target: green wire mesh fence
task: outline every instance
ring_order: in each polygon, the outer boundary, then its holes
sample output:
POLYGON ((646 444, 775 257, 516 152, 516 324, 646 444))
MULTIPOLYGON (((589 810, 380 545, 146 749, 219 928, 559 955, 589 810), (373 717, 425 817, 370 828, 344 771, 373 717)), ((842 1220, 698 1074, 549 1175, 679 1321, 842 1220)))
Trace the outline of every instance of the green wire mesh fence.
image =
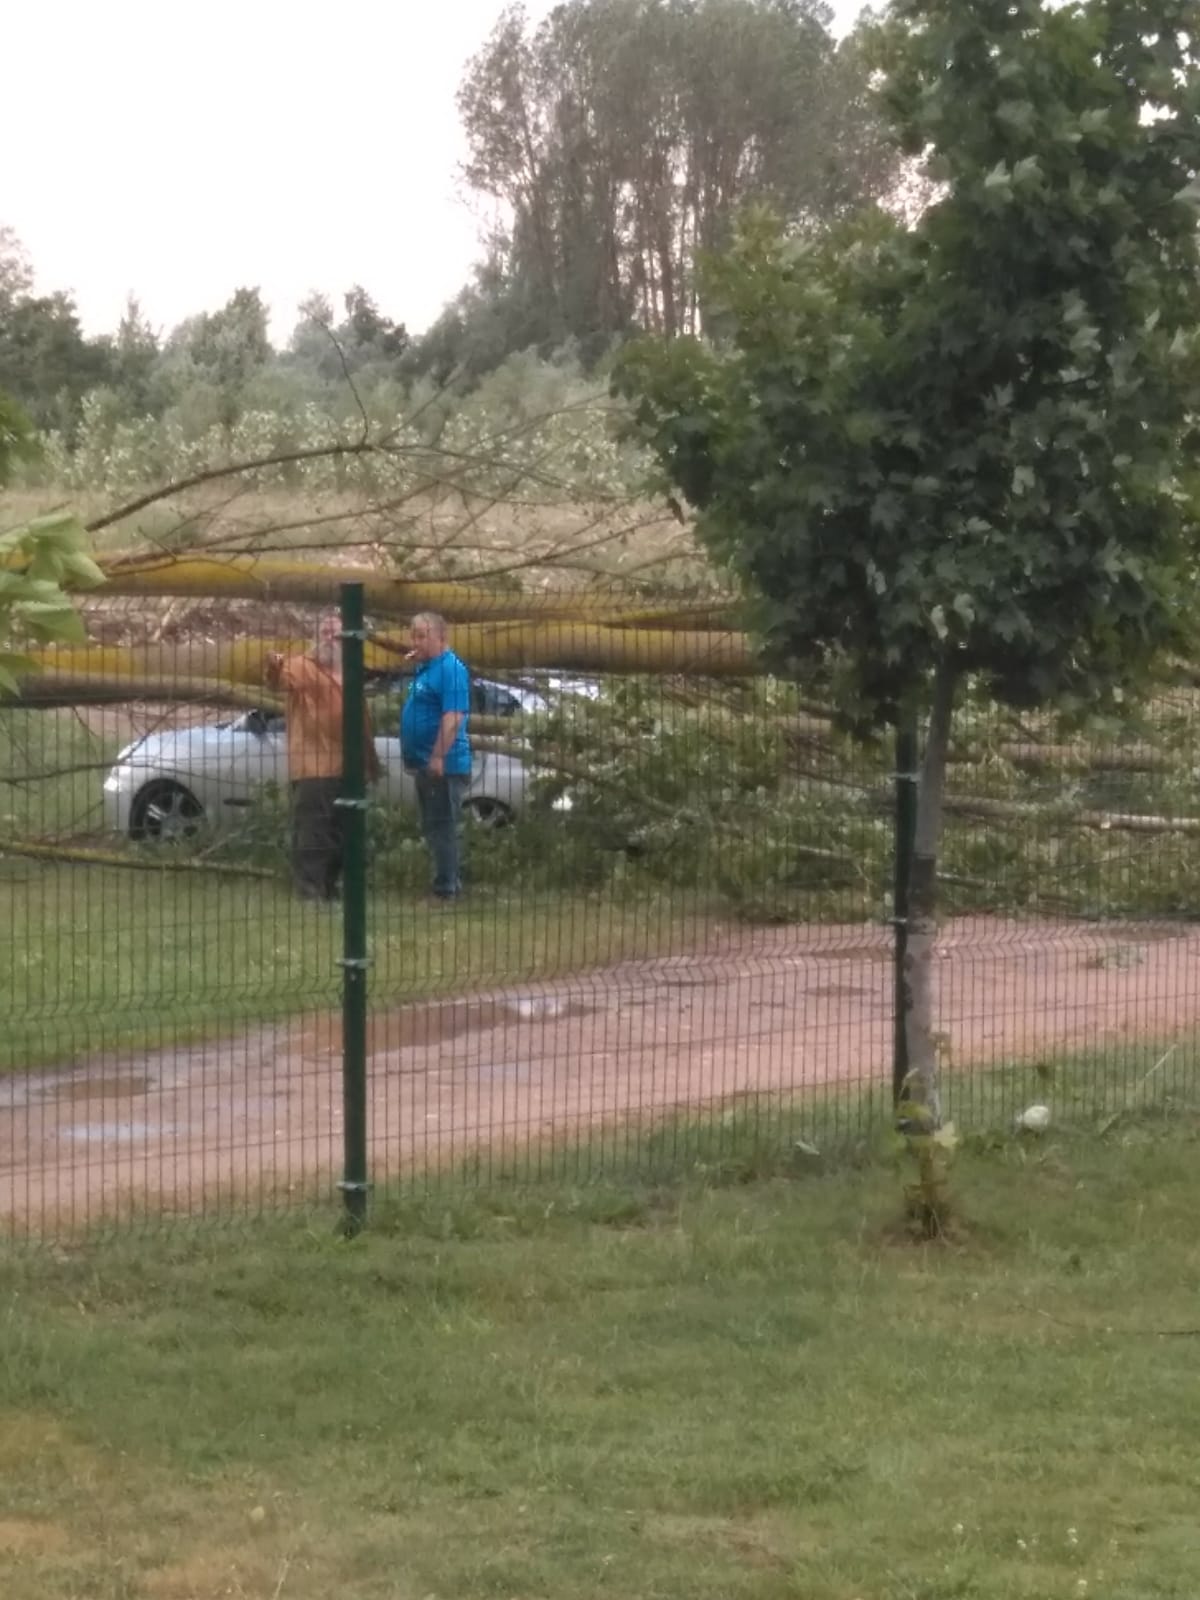
MULTIPOLYGON (((340 619, 298 610, 305 657, 334 680, 338 737, 300 768, 286 682, 223 706, 170 698, 0 708, 0 975, 7 1025, 0 1040, 0 1227, 17 1237, 342 1199, 354 1227, 377 1197, 413 1187, 651 1177, 782 1154, 801 1163, 889 1128, 896 1068, 896 964, 915 752, 887 730, 865 741, 840 732, 813 691, 768 678, 707 678, 693 669, 616 675, 464 666, 471 751, 447 822, 437 786, 405 754, 400 722, 428 661, 365 665, 360 597, 348 593, 340 619), (442 872, 448 829, 461 841, 461 866, 442 872)), ((1031 1104, 1084 1127, 1194 1098, 1200 882, 1197 697, 1180 687, 1127 721, 1082 737, 968 697, 956 721, 939 876, 942 910, 935 992, 946 1111, 965 1129, 1006 1129, 1031 1104)))

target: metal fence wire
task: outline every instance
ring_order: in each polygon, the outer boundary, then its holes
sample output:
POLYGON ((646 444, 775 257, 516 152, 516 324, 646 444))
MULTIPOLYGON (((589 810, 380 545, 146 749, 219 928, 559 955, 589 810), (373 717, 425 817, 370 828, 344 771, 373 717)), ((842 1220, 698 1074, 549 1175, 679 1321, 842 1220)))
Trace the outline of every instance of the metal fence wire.
MULTIPOLYGON (((10 1238, 313 1203, 340 1195, 352 1229, 388 1194, 469 1184, 616 1181, 752 1162, 765 1150, 802 1164, 888 1128, 903 1055, 895 1020, 917 752, 910 736, 853 740, 797 685, 671 669, 617 675, 465 665, 471 762, 455 785, 405 763, 401 708, 430 693, 428 658, 380 654, 355 585, 345 586, 340 616, 293 610, 305 636, 262 689, 197 687, 192 636, 154 642, 185 684, 83 697, 69 687, 0 708, 0 972, 7 1024, 0 1042, 0 1215, 10 1238), (308 663, 316 722, 299 724, 290 660, 308 663), (446 852, 460 838, 462 894, 446 852)), ((937 1001, 945 1112, 967 1131, 1005 1128, 1030 1103, 1046 1104, 1056 1123, 1089 1127, 1195 1100, 1199 880, 1196 694, 1180 687, 1101 737, 1082 738, 969 696, 956 718, 942 856, 937 1001)), ((153 619, 129 605, 121 626, 149 638, 153 619)))

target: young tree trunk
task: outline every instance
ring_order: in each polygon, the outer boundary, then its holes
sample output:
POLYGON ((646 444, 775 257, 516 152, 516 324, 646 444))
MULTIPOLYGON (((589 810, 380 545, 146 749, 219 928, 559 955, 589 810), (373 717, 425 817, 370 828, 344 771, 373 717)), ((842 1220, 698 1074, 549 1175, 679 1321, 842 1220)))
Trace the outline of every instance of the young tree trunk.
POLYGON ((934 1025, 934 971, 937 942, 937 865, 943 825, 945 780, 954 700, 959 671, 953 663, 943 662, 936 676, 926 744, 921 767, 909 891, 907 950, 904 963, 904 1011, 909 1075, 902 1103, 919 1109, 908 1114, 927 1131, 936 1130, 941 1124, 938 1053, 934 1025))

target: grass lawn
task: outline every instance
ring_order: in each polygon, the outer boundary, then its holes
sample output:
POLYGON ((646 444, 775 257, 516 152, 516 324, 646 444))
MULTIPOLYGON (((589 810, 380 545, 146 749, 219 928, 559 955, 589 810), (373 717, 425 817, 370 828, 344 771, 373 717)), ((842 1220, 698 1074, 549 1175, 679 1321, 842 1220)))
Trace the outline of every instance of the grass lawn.
POLYGON ((916 1246, 896 1234, 900 1174, 885 1163, 723 1188, 542 1189, 399 1204, 353 1245, 334 1239, 329 1214, 269 1223, 252 1232, 193 1230, 12 1257, 0 1265, 0 1590, 8 1600, 422 1600, 427 1597, 833 1600, 1193 1599, 1200 1589, 1198 1316, 1200 1121, 1186 1114, 1123 1122, 1105 1139, 1068 1135, 965 1152, 955 1173, 963 1230, 951 1246, 916 1246))
MULTIPOLYGON (((254 1021, 334 1008, 340 1003, 341 911, 299 903, 282 882, 91 866, 48 865, 11 858, 0 863, 0 987, 6 1020, 0 1043, 0 1071, 52 1063, 116 1045, 169 1043, 254 1021)), ((560 975, 601 964, 687 946, 702 928, 689 904, 514 889, 481 892, 451 913, 417 904, 416 896, 374 895, 369 905, 373 1000, 383 1003, 560 975)))
MULTIPOLYGON (((287 886, 285 814, 247 815, 246 828, 259 846, 258 871, 269 860, 276 877, 157 870, 153 846, 139 865, 113 868, 0 854, 0 998, 5 1024, 0 1041, 0 1071, 70 1061, 103 1048, 177 1043, 252 1022, 335 1008, 340 1000, 341 921, 338 911, 299 904, 287 886)), ((496 839, 473 836, 467 855, 481 870, 468 903, 448 916, 420 904, 429 868, 412 827, 402 848, 391 838, 391 888, 373 870, 368 888, 373 999, 386 1003, 558 976, 606 963, 694 947, 703 935, 711 909, 693 893, 529 886, 529 862, 494 860, 496 839)), ((120 736, 91 729, 71 713, 10 711, 0 714, 0 833, 120 852, 121 842, 102 833, 101 784, 120 736), (23 778, 40 772, 56 774, 33 784, 23 778)))

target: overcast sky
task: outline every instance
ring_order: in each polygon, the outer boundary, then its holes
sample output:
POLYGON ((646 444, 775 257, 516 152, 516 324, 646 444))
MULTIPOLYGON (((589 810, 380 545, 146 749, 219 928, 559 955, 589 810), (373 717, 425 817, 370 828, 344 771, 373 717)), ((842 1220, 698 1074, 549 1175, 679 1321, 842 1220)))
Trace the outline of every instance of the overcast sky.
MULTIPOLYGON (((334 295, 360 281, 388 314, 416 331, 424 328, 462 285, 478 252, 480 218, 456 176, 464 154, 454 95, 467 59, 479 48, 503 9, 503 0, 347 0, 342 5, 276 0, 41 0, 6 8, 4 113, 12 138, 0 180, 0 221, 15 229, 31 254, 40 289, 73 289, 87 332, 115 329, 128 291, 136 291, 153 322, 165 330, 187 315, 217 306, 238 286, 258 284, 274 310, 273 336, 287 339, 299 300, 313 287, 334 295)), ((834 0, 841 26, 858 14, 862 0, 834 0)), ((553 0, 527 0, 531 16, 545 15, 553 0)))

